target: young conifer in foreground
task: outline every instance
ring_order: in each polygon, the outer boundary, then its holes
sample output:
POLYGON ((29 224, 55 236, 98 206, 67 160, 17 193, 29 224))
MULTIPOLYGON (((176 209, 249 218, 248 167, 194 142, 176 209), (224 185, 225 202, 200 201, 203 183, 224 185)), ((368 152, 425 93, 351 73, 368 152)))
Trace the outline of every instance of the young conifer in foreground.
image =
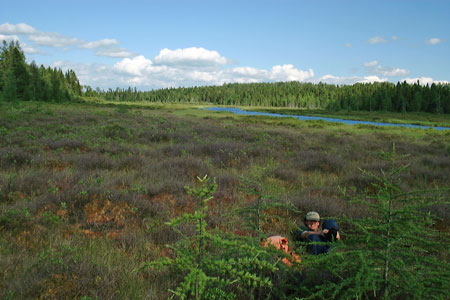
POLYGON ((173 257, 165 257, 157 261, 148 263, 143 267, 163 267, 168 268, 177 274, 182 274, 183 278, 176 289, 170 291, 179 299, 234 299, 238 296, 248 299, 271 299, 270 293, 275 289, 273 281, 274 273, 283 272, 288 268, 280 261, 284 257, 281 252, 274 249, 261 247, 258 240, 224 233, 217 229, 209 229, 206 221, 208 209, 207 202, 211 199, 217 187, 215 180, 211 182, 209 177, 199 178, 200 186, 196 188, 186 187, 187 193, 196 199, 198 207, 194 213, 186 213, 172 220, 167 224, 184 236, 174 245, 167 246, 173 251, 173 257), (194 235, 185 235, 178 228, 183 224, 192 224, 196 226, 194 235))
POLYGON ((408 167, 404 165, 397 166, 399 158, 394 147, 392 152, 381 153, 380 157, 390 163, 390 169, 382 172, 380 177, 366 171, 365 173, 378 181, 373 185, 375 193, 353 200, 367 207, 369 217, 358 219, 346 218, 344 221, 349 229, 344 234, 345 239, 343 243, 338 243, 334 250, 328 255, 317 256, 304 259, 308 273, 302 287, 304 295, 309 294, 306 299, 411 299, 449 299, 448 283, 450 279, 450 265, 448 261, 449 236, 433 228, 435 220, 429 213, 429 207, 434 204, 449 205, 448 190, 437 189, 432 191, 403 192, 400 187, 400 176, 408 167))

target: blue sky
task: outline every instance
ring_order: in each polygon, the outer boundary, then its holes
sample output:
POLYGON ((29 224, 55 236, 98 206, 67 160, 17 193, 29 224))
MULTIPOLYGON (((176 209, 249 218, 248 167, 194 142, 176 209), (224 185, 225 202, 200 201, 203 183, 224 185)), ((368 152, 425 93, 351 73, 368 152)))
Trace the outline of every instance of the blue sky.
POLYGON ((20 41, 28 60, 49 66, 75 70, 82 84, 105 89, 109 88, 135 86, 142 90, 177 86, 219 85, 229 82, 266 82, 281 81, 324 82, 338 84, 352 84, 356 82, 390 81, 429 82, 450 82, 450 1, 446 0, 371 0, 321 1, 317 0, 199 1, 176 0, 156 1, 113 0, 101 1, 0 0, 0 39, 20 41))

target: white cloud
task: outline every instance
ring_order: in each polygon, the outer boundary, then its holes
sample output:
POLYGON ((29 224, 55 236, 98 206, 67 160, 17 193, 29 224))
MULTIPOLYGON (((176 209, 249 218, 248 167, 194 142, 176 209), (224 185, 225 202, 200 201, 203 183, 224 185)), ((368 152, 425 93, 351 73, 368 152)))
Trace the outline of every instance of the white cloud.
POLYGON ((261 70, 251 67, 237 67, 232 69, 232 73, 236 74, 234 75, 239 75, 251 77, 258 77, 262 75, 267 73, 267 71, 261 70))
POLYGON ((380 36, 376 36, 371 38, 367 41, 371 44, 386 43, 387 43, 387 40, 380 36))
POLYGON ((107 47, 115 45, 118 45, 118 41, 114 39, 102 39, 102 40, 90 42, 85 43, 80 46, 82 48, 92 49, 96 48, 107 47))
POLYGON ((397 36, 393 36, 392 35, 391 40, 395 41, 399 39, 399 37, 397 36))
POLYGON ((320 82, 324 83, 340 85, 351 85, 357 83, 364 83, 383 82, 387 81, 387 78, 380 78, 377 76, 370 76, 362 77, 360 76, 342 77, 327 74, 313 81, 313 82, 317 83, 320 82))
POLYGON ((392 77, 405 76, 410 74, 410 72, 408 70, 399 68, 383 68, 381 67, 374 70, 375 73, 384 76, 392 77))
POLYGON ((427 84, 431 85, 432 83, 439 84, 439 83, 444 84, 448 84, 450 83, 449 81, 441 80, 443 81, 438 80, 434 80, 430 77, 419 77, 415 78, 405 78, 399 81, 401 82, 405 81, 410 84, 418 83, 417 82, 418 80, 421 85, 425 85, 427 84))
POLYGON ((0 34, 0 41, 6 40, 4 41, 8 42, 15 41, 19 41, 20 43, 20 40, 18 36, 16 35, 6 35, 0 34))
POLYGON ((29 35, 28 38, 31 41, 39 45, 44 46, 54 47, 56 48, 61 47, 66 47, 71 46, 78 45, 82 43, 82 41, 76 38, 68 37, 61 35, 57 33, 39 33, 37 34, 29 35))
POLYGON ((129 58, 125 58, 121 61, 117 63, 114 65, 114 69, 120 72, 123 72, 138 76, 142 76, 145 71, 152 65, 152 62, 144 57, 145 56, 140 55, 131 59, 129 58))
POLYGON ((190 47, 192 48, 188 48, 172 50, 166 48, 162 49, 158 55, 154 59, 155 64, 160 65, 171 65, 181 67, 181 66, 188 67, 211 67, 223 65, 227 64, 228 60, 224 57, 220 55, 217 51, 204 49, 205 48, 190 47))
POLYGON ((374 67, 378 65, 378 61, 376 60, 368 62, 367 62, 363 64, 365 67, 374 67))
POLYGON ((352 44, 351 43, 347 43, 346 42, 345 47, 350 48, 352 47, 352 44))
POLYGON ((381 82, 385 82, 389 79, 385 78, 380 78, 377 76, 371 75, 373 76, 367 76, 357 82, 362 83, 366 83, 381 82))
POLYGON ((15 25, 7 23, 5 23, 0 25, 0 33, 5 34, 11 35, 20 34, 33 34, 37 32, 37 30, 31 26, 27 25, 28 24, 20 23, 15 25))
POLYGON ((427 42, 427 44, 434 45, 441 43, 443 41, 439 38, 431 38, 425 42, 427 42))
MULTIPOLYGON (((102 72, 99 71, 101 65, 85 65, 79 66, 65 62, 66 68, 72 68, 77 74, 80 72, 79 78, 81 83, 103 88, 107 88, 117 86, 123 87, 130 86, 136 86, 141 89, 148 89, 169 87, 211 85, 220 85, 233 82, 246 83, 259 82, 290 81, 294 80, 301 81, 311 80, 315 75, 312 69, 306 71, 298 69, 290 64, 273 66, 270 70, 245 67, 227 68, 225 65, 205 68, 203 65, 197 68, 191 67, 186 67, 185 62, 181 64, 156 64, 146 57, 140 55, 132 58, 124 58, 111 67, 102 64, 102 72)), ((229 61, 225 57, 224 61, 229 61)))
POLYGON ((133 53, 124 49, 118 48, 116 49, 109 49, 101 50, 96 52, 95 55, 100 56, 110 57, 117 58, 124 58, 133 56, 133 53))
POLYGON ((310 69, 307 71, 299 70, 295 68, 292 64, 286 64, 282 66, 279 65, 272 67, 269 78, 273 80, 274 81, 302 81, 313 78, 314 77, 314 73, 312 69, 310 69))
MULTIPOLYGON (((27 40, 38 46, 46 46, 56 48, 62 48, 64 52, 74 48, 81 48, 95 51, 95 55, 99 56, 114 57, 118 57, 120 58, 133 56, 133 53, 127 50, 118 47, 119 42, 114 39, 104 39, 96 41, 92 41, 88 42, 81 39, 62 35, 58 33, 44 32, 38 30, 26 24, 22 23, 14 25, 8 23, 0 24, 0 34, 15 35, 25 36, 27 40)), ((31 45, 27 48, 28 53, 42 53, 39 49, 31 45)), ((22 45, 25 44, 21 42, 22 45)))
POLYGON ((367 69, 368 72, 378 75, 382 76, 393 77, 406 76, 410 74, 409 70, 399 68, 387 67, 380 66, 377 60, 367 62, 362 65, 367 69))

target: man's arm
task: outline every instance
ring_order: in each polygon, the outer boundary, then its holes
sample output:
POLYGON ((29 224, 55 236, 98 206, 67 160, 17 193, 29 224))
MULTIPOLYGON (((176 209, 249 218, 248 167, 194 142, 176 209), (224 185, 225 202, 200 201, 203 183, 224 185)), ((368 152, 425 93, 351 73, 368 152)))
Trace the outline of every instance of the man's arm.
POLYGON ((301 233, 301 237, 302 239, 306 239, 311 235, 322 235, 322 236, 328 232, 328 229, 325 229, 321 231, 304 231, 301 233))

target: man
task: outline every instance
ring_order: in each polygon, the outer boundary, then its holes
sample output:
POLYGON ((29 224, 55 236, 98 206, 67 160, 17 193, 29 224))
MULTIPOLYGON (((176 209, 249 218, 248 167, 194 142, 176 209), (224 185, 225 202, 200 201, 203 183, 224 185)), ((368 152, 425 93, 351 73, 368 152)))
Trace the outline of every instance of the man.
MULTIPOLYGON (((296 237, 297 241, 304 242, 314 242, 312 243, 321 242, 331 242, 335 240, 340 240, 337 222, 333 220, 327 220, 323 222, 322 230, 319 230, 320 222, 320 217, 318 213, 313 211, 307 213, 304 219, 304 224, 306 227, 301 226, 296 232, 296 237)), ((328 253, 331 247, 329 245, 319 244, 309 244, 308 247, 309 252, 313 254, 319 254, 328 253)))

